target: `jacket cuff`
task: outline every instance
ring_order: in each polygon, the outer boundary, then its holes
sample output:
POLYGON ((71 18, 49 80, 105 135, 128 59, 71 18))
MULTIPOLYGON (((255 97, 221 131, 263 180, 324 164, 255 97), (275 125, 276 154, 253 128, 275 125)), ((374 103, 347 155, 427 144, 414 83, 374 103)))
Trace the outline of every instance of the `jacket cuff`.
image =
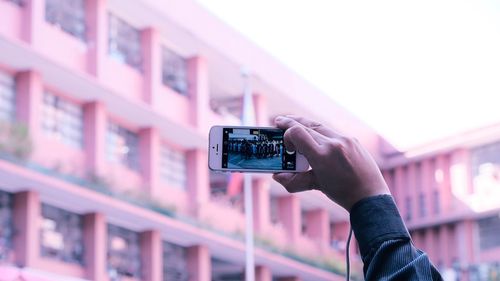
POLYGON ((350 212, 350 220, 353 231, 358 242, 363 261, 372 250, 376 250, 385 241, 395 239, 410 239, 410 236, 396 206, 396 205, 391 195, 379 195, 363 199, 354 204, 350 212))

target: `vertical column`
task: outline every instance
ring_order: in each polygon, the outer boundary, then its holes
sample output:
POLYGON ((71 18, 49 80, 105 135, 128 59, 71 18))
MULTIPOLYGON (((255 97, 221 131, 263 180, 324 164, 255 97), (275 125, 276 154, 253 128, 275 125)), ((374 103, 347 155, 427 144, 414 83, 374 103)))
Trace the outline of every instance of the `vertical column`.
POLYGON ((206 149, 195 149, 187 152, 187 167, 189 167, 187 174, 187 190, 190 200, 191 205, 191 210, 195 216, 198 216, 200 211, 200 207, 204 205, 209 199, 209 190, 210 186, 208 170, 207 168, 208 156, 206 149))
POLYGON ((394 182, 393 191, 393 195, 396 203, 400 209, 401 210, 403 202, 404 202, 403 190, 407 188, 404 184, 404 169, 399 166, 395 168, 394 177, 393 184, 394 182))
POLYGON ((107 263, 106 257, 107 253, 107 228, 105 216, 100 213, 92 213, 84 216, 83 222, 85 254, 86 272, 86 277, 91 280, 105 280, 107 263))
POLYGON ((452 204, 453 198, 451 190, 450 179, 450 158, 446 155, 439 155, 436 161, 437 173, 436 182, 437 180, 437 187, 439 191, 440 197, 440 211, 446 215, 452 208, 452 204))
POLYGON ((104 69, 105 60, 108 47, 108 27, 107 4, 107 0, 86 0, 85 4, 87 36, 88 56, 88 72, 96 77, 100 77, 104 69))
POLYGON ((269 126, 270 124, 269 119, 268 106, 267 97, 262 94, 256 93, 253 94, 253 99, 255 111, 256 123, 259 126, 269 126))
POLYGON ((16 91, 17 95, 16 102, 16 111, 17 119, 26 125, 29 131, 30 136, 33 141, 36 141, 39 135, 41 126, 41 113, 42 111, 41 106, 43 98, 43 83, 40 74, 34 71, 30 70, 21 72, 16 75, 16 91))
POLYGON ((329 217, 328 212, 324 209, 317 209, 315 210, 311 210, 306 212, 306 235, 311 238, 318 242, 321 247, 326 247, 329 245, 330 233, 329 217))
POLYGON ((13 214, 14 230, 15 228, 14 244, 16 264, 22 267, 31 267, 36 266, 35 264, 39 256, 40 243, 39 238, 40 208, 40 201, 38 193, 31 191, 26 191, 15 194, 14 199, 13 214))
POLYGON ((256 266, 255 271, 255 280, 258 281, 272 281, 272 274, 269 268, 265 266, 256 266))
POLYGON ((140 162, 141 171, 145 182, 148 189, 149 195, 152 197, 159 195, 158 184, 159 179, 160 149, 160 137, 158 131, 154 128, 148 128, 142 129, 139 133, 139 140, 140 162))
POLYGON ((294 195, 289 195, 278 198, 278 211, 279 219, 282 223, 288 235, 290 240, 293 242, 297 241, 300 236, 301 232, 301 217, 300 202, 298 197, 294 195))
POLYGON ((188 268, 189 280, 192 281, 211 281, 211 259, 209 249, 205 246, 201 245, 197 245, 188 248, 187 251, 188 268))
POLYGON ((84 106, 84 145, 87 156, 87 171, 89 175, 94 176, 101 177, 105 175, 106 161, 105 145, 106 129, 107 124, 105 106, 99 102, 90 102, 84 106))
POLYGON ((189 59, 187 64, 188 68, 188 82, 189 88, 188 92, 191 100, 191 123, 205 133, 208 125, 210 108, 209 107, 209 85, 207 64, 205 58, 197 56, 189 59))
POLYGON ((148 27, 141 32, 141 45, 143 54, 144 80, 145 81, 144 98, 145 102, 155 107, 156 103, 159 92, 159 88, 161 84, 162 66, 160 35, 157 29, 152 27, 148 27))
POLYGON ((147 281, 159 281, 163 280, 163 274, 162 270, 163 260, 163 247, 160 232, 155 230, 152 230, 143 232, 140 236, 141 252, 142 276, 142 280, 147 281))
POLYGON ((21 38, 27 42, 32 45, 36 45, 36 43, 43 39, 43 32, 41 32, 42 24, 44 23, 45 13, 45 0, 25 0, 23 3, 23 18, 21 38))
POLYGON ((253 214, 254 222, 253 222, 255 230, 260 233, 264 233, 268 229, 270 225, 270 196, 269 192, 270 184, 268 178, 254 178, 254 182, 252 190, 253 194, 253 214))

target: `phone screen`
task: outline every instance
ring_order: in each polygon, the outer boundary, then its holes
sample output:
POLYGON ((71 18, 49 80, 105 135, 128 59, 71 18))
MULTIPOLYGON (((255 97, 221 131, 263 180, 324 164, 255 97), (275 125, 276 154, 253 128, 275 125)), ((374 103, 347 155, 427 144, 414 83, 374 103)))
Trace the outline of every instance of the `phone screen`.
POLYGON ((295 152, 287 152, 284 146, 283 137, 285 131, 280 129, 259 129, 237 128, 223 128, 223 143, 222 168, 235 169, 277 170, 296 170, 296 156, 295 152))

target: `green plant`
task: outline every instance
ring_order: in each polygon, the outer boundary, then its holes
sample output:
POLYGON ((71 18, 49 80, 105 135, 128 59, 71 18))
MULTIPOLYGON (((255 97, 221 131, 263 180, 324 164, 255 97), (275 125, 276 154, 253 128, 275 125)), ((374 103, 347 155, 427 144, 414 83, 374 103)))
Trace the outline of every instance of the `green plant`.
POLYGON ((11 155, 20 160, 24 160, 28 159, 32 152, 32 142, 30 137, 28 128, 25 124, 16 122, 12 123, 0 122, 0 151, 11 155))

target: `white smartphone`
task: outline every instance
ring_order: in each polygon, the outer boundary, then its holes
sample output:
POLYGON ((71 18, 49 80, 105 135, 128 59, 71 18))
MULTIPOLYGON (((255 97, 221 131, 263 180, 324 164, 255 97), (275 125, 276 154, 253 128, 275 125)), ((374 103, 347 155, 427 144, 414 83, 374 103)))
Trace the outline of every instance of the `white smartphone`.
POLYGON ((220 126, 214 126, 210 129, 209 138, 209 168, 215 171, 238 172, 262 172, 266 173, 289 172, 302 172, 309 170, 309 164, 304 155, 296 152, 290 152, 285 149, 283 137, 285 130, 271 127, 220 126))

